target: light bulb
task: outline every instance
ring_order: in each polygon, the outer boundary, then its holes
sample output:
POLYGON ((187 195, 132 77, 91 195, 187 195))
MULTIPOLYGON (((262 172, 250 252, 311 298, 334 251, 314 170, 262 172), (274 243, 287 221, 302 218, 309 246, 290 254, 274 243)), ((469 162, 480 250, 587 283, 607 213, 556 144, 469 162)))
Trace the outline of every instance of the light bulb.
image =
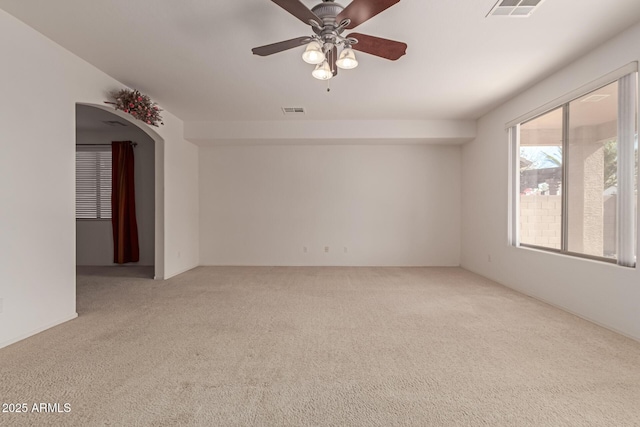
POLYGON ((313 77, 320 80, 327 80, 333 77, 333 73, 327 61, 325 60, 322 64, 318 64, 312 73, 313 77))
POLYGON ((354 51, 351 47, 346 47, 341 53, 340 58, 336 62, 337 66, 342 69, 352 69, 358 67, 358 62, 356 59, 354 51))
POLYGON ((322 63, 325 59, 325 56, 321 49, 320 43, 313 41, 307 45, 307 47, 303 53, 302 57, 305 62, 314 65, 322 63))

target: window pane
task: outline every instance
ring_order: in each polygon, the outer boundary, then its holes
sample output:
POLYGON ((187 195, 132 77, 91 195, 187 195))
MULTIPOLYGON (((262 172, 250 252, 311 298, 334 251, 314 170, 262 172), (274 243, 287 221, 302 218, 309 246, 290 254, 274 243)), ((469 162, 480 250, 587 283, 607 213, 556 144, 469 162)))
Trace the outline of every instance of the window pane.
POLYGON ((562 107, 520 125, 520 243, 556 249, 561 249, 562 221, 562 198, 561 194, 563 153, 562 148, 563 129, 562 124, 562 107))
POLYGON ((568 234, 567 251, 602 257, 617 258, 616 208, 617 204, 617 159, 618 147, 617 138, 618 82, 615 82, 571 102, 569 106, 569 127, 567 160, 568 176, 567 198, 568 234))

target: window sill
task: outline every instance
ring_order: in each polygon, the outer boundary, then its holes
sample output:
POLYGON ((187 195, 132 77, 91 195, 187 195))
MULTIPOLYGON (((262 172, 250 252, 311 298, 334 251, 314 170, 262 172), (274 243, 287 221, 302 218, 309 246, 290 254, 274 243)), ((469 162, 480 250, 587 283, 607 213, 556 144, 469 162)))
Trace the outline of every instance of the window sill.
POLYGON ((599 265, 607 265, 627 269, 631 268, 634 269, 637 267, 637 263, 632 266, 619 265, 616 260, 608 258, 593 256, 570 252, 563 252, 559 250, 548 248, 531 245, 527 245, 521 244, 522 245, 512 247, 529 251, 554 255, 558 255, 567 258, 581 260, 587 262, 597 263, 599 265))

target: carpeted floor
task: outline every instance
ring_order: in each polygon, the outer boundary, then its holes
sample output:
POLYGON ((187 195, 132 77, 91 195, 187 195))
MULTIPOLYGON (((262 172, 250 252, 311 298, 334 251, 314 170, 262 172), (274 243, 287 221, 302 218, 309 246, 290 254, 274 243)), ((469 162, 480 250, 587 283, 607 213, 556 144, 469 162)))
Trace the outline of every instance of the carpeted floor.
POLYGON ((78 308, 79 318, 0 350, 0 402, 9 403, 48 403, 70 404, 70 413, 0 414, 0 425, 119 426, 159 426, 182 425, 221 426, 283 425, 300 426, 640 426, 640 344, 458 268, 309 268, 201 267, 164 282, 149 280, 147 271, 130 270, 137 277, 125 278, 117 268, 79 270, 78 279, 78 308))

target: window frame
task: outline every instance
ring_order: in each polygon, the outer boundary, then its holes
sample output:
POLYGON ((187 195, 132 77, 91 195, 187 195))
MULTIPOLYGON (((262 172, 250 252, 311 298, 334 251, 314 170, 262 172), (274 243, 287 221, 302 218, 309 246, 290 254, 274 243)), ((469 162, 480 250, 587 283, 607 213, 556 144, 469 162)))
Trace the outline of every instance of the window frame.
MULTIPOLYGON (((562 170, 562 202, 561 249, 520 242, 520 125, 538 118, 556 109, 561 108, 563 117, 562 128, 562 152, 568 154, 569 134, 569 103, 617 81, 620 87, 625 77, 632 76, 624 82, 633 82, 625 87, 635 102, 635 110, 633 115, 621 113, 621 103, 618 104, 618 120, 622 114, 626 114, 625 120, 631 119, 635 128, 635 135, 637 139, 640 113, 638 103, 638 62, 633 62, 625 66, 507 123, 506 130, 508 135, 509 157, 509 195, 508 200, 509 208, 508 241, 511 246, 532 249, 557 254, 597 261, 632 268, 638 268, 637 257, 638 248, 632 245, 640 227, 637 208, 634 216, 626 214, 621 219, 620 215, 621 205, 628 210, 628 203, 639 205, 640 174, 637 174, 631 183, 631 196, 619 197, 617 205, 618 218, 617 231, 620 239, 621 230, 631 229, 625 241, 619 243, 616 259, 568 251, 568 218, 567 211, 569 191, 567 191, 568 185, 567 160, 563 155, 562 170), (631 254, 624 252, 631 248, 631 254), (632 260, 635 251, 636 260, 632 260), (630 238, 631 244, 627 244, 630 238)), ((630 161, 637 162, 636 154, 632 152, 630 161)), ((618 129, 625 131, 624 126, 619 124, 618 129)))

